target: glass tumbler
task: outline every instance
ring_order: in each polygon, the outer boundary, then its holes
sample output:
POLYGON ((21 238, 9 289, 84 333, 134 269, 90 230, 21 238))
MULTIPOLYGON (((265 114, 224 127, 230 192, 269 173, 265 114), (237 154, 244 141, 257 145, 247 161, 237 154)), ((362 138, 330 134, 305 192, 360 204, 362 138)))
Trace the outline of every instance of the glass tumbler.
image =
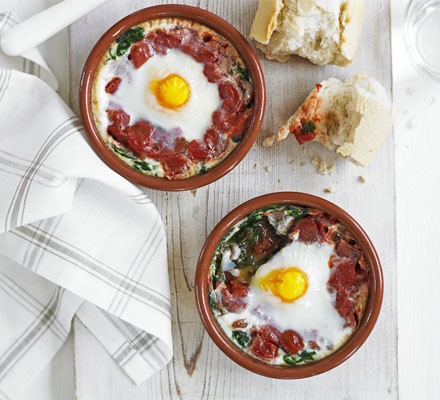
POLYGON ((427 73, 432 78, 440 82, 440 0, 410 0, 406 8, 405 33, 405 37, 406 45, 415 66, 427 73))

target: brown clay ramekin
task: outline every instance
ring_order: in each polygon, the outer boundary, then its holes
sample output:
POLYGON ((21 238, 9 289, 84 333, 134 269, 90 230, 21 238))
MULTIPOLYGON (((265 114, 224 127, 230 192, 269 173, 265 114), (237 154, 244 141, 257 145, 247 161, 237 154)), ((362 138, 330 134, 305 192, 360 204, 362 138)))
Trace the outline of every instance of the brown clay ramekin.
POLYGON ((203 9, 182 5, 160 5, 140 10, 124 18, 111 27, 100 39, 92 50, 86 62, 81 79, 80 90, 80 107, 82 119, 87 133, 95 150, 107 165, 124 177, 137 184, 157 190, 176 191, 191 190, 211 183, 222 177, 229 172, 243 159, 254 143, 260 130, 264 115, 266 97, 264 76, 258 59, 253 49, 239 31, 223 19, 203 9), (254 86, 254 109, 247 132, 245 132, 241 143, 219 164, 204 174, 180 180, 171 180, 146 175, 136 171, 117 158, 108 148, 102 139, 96 126, 92 111, 92 96, 93 80, 101 58, 114 40, 130 27, 143 22, 160 18, 180 18, 194 21, 207 26, 223 36, 232 43, 245 63, 250 72, 254 86))
POLYGON ((255 373, 273 378, 286 379, 296 379, 309 377, 323 373, 337 366, 346 360, 360 348, 371 332, 374 327, 380 312, 383 296, 383 281, 381 265, 376 251, 370 239, 357 222, 346 212, 334 204, 319 197, 307 194, 294 192, 280 192, 261 196, 248 201, 237 207, 221 220, 208 237, 202 249, 198 262, 195 280, 195 293, 198 310, 205 328, 216 345, 232 360, 243 367, 255 373), (326 212, 340 220, 351 232, 363 251, 371 273, 368 302, 362 319, 359 325, 345 344, 328 356, 317 361, 298 366, 281 366, 268 364, 253 358, 240 350, 225 334, 217 322, 211 310, 208 299, 208 285, 209 267, 217 245, 230 228, 254 210, 273 204, 292 204, 316 209, 326 212))

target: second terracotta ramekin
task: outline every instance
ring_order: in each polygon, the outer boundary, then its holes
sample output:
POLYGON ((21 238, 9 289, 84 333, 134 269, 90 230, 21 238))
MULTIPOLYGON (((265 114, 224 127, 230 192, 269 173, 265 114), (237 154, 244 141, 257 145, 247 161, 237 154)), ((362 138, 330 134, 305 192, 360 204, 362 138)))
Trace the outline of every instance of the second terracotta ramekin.
POLYGON ((195 293, 198 310, 204 326, 214 343, 232 360, 243 367, 255 373, 273 378, 286 379, 296 379, 309 377, 329 371, 345 361, 360 348, 372 331, 379 316, 383 297, 383 280, 381 264, 376 251, 370 239, 355 219, 342 209, 334 204, 322 198, 308 194, 293 192, 280 192, 261 196, 248 201, 234 209, 219 222, 208 237, 202 249, 198 262, 195 280, 195 293), (362 320, 347 342, 329 356, 314 362, 298 366, 283 366, 267 364, 248 355, 239 349, 226 335, 217 322, 211 310, 208 299, 208 280, 210 264, 217 246, 222 238, 230 228, 254 210, 273 204, 289 204, 307 207, 323 211, 335 217, 350 230, 363 251, 370 271, 369 299, 362 320))

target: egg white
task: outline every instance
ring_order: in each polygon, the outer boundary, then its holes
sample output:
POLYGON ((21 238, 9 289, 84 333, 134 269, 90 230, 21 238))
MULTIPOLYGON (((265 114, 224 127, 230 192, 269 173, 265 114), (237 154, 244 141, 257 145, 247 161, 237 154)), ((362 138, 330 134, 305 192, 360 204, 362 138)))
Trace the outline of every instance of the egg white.
POLYGON ((147 120, 156 126, 168 131, 179 129, 188 142, 194 139, 202 140, 205 132, 211 125, 212 114, 219 106, 221 101, 219 95, 217 84, 209 82, 203 73, 204 64, 196 61, 190 56, 174 48, 165 55, 157 54, 136 70, 130 61, 120 62, 117 69, 110 63, 104 67, 100 77, 101 82, 98 86, 98 100, 100 104, 101 119, 105 121, 104 113, 106 109, 120 107, 131 117, 130 124, 140 120, 147 120), (176 110, 169 109, 160 105, 150 87, 152 80, 160 80, 171 74, 177 74, 187 81, 191 89, 191 93, 188 103, 176 110), (116 75, 122 79, 118 89, 113 95, 105 94, 105 85, 116 75))
POLYGON ((318 353, 321 357, 331 348, 336 348, 342 344, 353 329, 345 326, 345 321, 338 313, 334 306, 334 296, 329 292, 327 285, 330 275, 329 259, 334 251, 334 246, 327 243, 321 243, 305 244, 294 240, 277 253, 267 263, 260 266, 252 280, 248 297, 248 307, 241 313, 228 313, 220 317, 222 327, 231 326, 234 321, 242 318, 247 319, 249 326, 256 325, 272 324, 282 331, 292 329, 299 333, 305 341, 314 340, 320 345, 321 349, 318 353), (259 287, 258 280, 267 275, 270 271, 288 267, 297 267, 306 273, 308 278, 308 288, 304 296, 291 303, 285 303, 270 292, 267 292, 259 287))

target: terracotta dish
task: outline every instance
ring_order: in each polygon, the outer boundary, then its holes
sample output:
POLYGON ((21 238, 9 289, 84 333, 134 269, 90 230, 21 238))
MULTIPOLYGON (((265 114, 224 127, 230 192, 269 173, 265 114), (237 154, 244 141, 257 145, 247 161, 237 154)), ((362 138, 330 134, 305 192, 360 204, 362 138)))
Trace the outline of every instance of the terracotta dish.
MULTIPOLYGON (((369 237, 351 216, 333 203, 315 196, 297 192, 279 192, 265 195, 252 199, 236 208, 220 221, 206 240, 199 257, 195 280, 195 293, 198 310, 205 328, 216 345, 235 362, 252 372, 269 377, 283 379, 296 379, 309 377, 326 372, 344 362, 362 346, 374 327, 380 312, 383 296, 383 281, 381 265, 375 249, 369 237), (314 321, 321 321, 323 314, 326 319, 331 307, 336 316, 321 326, 335 326, 335 320, 344 332, 350 332, 339 342, 328 340, 318 330, 300 327, 306 335, 315 335, 312 341, 296 333, 296 326, 285 328, 286 321, 296 312, 293 322, 298 324, 297 316, 307 315, 306 324, 314 310, 313 297, 289 300, 282 296, 274 300, 281 292, 293 294, 299 286, 292 286, 293 291, 285 292, 286 284, 293 275, 287 278, 277 275, 280 293, 273 286, 261 292, 257 284, 267 284, 267 277, 275 277, 274 273, 295 274, 297 279, 299 271, 305 275, 305 290, 300 296, 321 296, 315 305, 322 307, 324 297, 331 303, 314 321), (356 300, 347 313, 347 307, 338 307, 339 290, 332 286, 336 280, 346 283, 349 275, 351 270, 351 283, 356 300), (276 253, 267 253, 269 257, 258 263, 257 249, 270 247, 269 242, 273 244, 276 253), (287 265, 281 261, 282 269, 273 267, 282 256, 285 261, 291 254, 301 254, 296 258, 304 261, 287 265), (296 334, 295 346, 300 343, 302 351, 290 349, 285 338, 296 334), (361 311, 358 315, 358 291, 361 285, 369 297, 364 297, 361 311), (280 241, 281 230, 290 233, 283 245, 280 241), (313 279, 322 279, 320 293, 313 279), (248 271, 248 265, 257 265, 257 272, 248 271), (312 223, 315 227, 315 239, 310 237, 312 223), (250 248, 243 240, 252 239, 250 248), (318 260, 323 260, 319 267, 323 272, 318 272, 318 260), (341 253, 349 249, 351 253, 345 256, 341 253), (305 308, 309 314, 301 314, 303 307, 305 308), (231 260, 235 260, 235 267, 231 267, 231 260), (263 230, 268 226, 273 233, 263 230), (261 298, 270 303, 258 302, 261 298), (314 258, 303 259, 311 254, 314 258), (350 268, 345 268, 354 261, 350 268)), ((341 332, 332 328, 331 332, 341 332)))
MULTIPOLYGON (((254 143, 261 127, 265 108, 265 84, 262 70, 256 55, 252 48, 243 36, 232 26, 220 17, 199 8, 182 5, 161 5, 143 9, 132 14, 119 21, 106 32, 99 40, 89 55, 82 74, 80 89, 80 106, 82 119, 87 133, 95 150, 107 165, 133 183, 159 190, 174 191, 191 190, 208 184, 220 178, 229 172, 243 159, 254 143), (227 71, 226 76, 230 73, 241 77, 244 70, 246 79, 253 86, 253 99, 251 103, 240 103, 246 115, 246 120, 242 115, 240 109, 223 111, 226 109, 227 89, 222 94, 220 86, 224 81, 218 81, 220 97, 222 101, 220 111, 230 113, 224 115, 231 116, 233 111, 237 126, 240 126, 240 137, 236 137, 231 134, 222 133, 223 137, 227 137, 230 144, 227 149, 234 148, 231 152, 224 152, 222 157, 218 156, 218 163, 213 162, 208 166, 212 156, 208 155, 206 167, 203 162, 194 161, 196 152, 190 152, 191 141, 201 143, 193 139, 183 140, 187 146, 188 155, 182 155, 180 160, 192 160, 190 167, 196 165, 195 173, 187 176, 179 173, 167 175, 167 169, 159 163, 159 167, 154 164, 142 163, 142 160, 134 160, 136 164, 130 165, 133 153, 119 153, 107 145, 103 139, 101 123, 96 123, 96 97, 94 93, 95 87, 94 78, 99 75, 103 65, 107 61, 116 60, 118 56, 125 57, 132 61, 137 72, 140 67, 131 57, 132 53, 127 53, 127 48, 132 50, 137 43, 128 41, 128 43, 133 43, 132 47, 126 46, 125 39, 128 33, 137 34, 139 29, 144 32, 140 26, 155 26, 157 21, 187 21, 189 26, 203 26, 213 31, 213 35, 217 34, 232 45, 234 54, 238 54, 238 73, 232 69, 227 71), (152 174, 150 168, 160 168, 160 173, 152 174), (111 58, 105 59, 109 53, 111 58)), ((165 165, 169 169, 174 168, 179 161, 177 155, 172 161, 165 165)), ((181 45, 182 54, 171 46, 174 55, 179 52, 181 58, 188 57, 184 53, 188 54, 181 45)), ((153 54, 168 54, 160 48, 150 47, 151 51, 159 51, 153 54)), ((106 87, 105 92, 113 94, 121 80, 117 77, 119 81, 111 91, 106 87)), ((202 36, 203 42, 210 40, 211 34, 202 36)), ((161 126, 159 130, 164 142, 168 139, 164 135, 161 126)), ((169 98, 173 101, 179 98, 172 94, 169 98)), ((173 128, 178 136, 181 128, 173 128)), ((191 54, 197 61, 199 53, 191 54)), ((200 65, 208 66, 205 61, 200 61, 200 65)), ((216 123, 213 117, 212 124, 217 123, 219 127, 222 120, 216 123)), ((170 79, 170 84, 176 83, 176 79, 170 79)), ((173 147, 173 151, 181 152, 182 150, 173 147)), ((200 107, 207 104, 199 100, 200 107)), ((198 115, 193 111, 187 115, 198 115)), ((167 78, 177 76, 174 74, 170 74, 167 78)), ((172 62, 167 63, 172 66, 177 64, 172 62)), ((149 126, 150 127, 155 124, 154 119, 149 126)), ((130 135, 129 139, 136 143, 134 139, 130 135)), ((177 83, 186 82, 184 78, 177 83)), ((204 140, 206 140, 206 134, 211 130, 207 129, 204 140)), ((144 39, 136 38, 132 39, 141 41, 144 39)), ((217 103, 213 102, 213 111, 217 103)), ((208 115, 208 127, 211 122, 208 115)), ((177 146, 177 138, 173 146, 177 146)), ((207 76, 206 69, 202 72, 207 76)), ((138 102, 135 106, 139 111, 138 102)), ((116 144, 119 138, 116 134, 116 144)), ((190 95, 192 95, 191 88, 189 88, 190 95)), ((186 107, 190 104, 182 103, 186 107)), ((231 128, 217 128, 220 129, 233 129, 231 128)), ((131 92, 124 89, 127 94, 131 92)), ((150 91, 146 96, 151 96, 150 91)), ((164 118, 165 124, 168 119, 164 118)), ((149 34, 147 29, 145 35, 149 34)), ((162 107, 164 103, 159 103, 162 107)), ((208 78, 209 82, 213 81, 208 78)))

